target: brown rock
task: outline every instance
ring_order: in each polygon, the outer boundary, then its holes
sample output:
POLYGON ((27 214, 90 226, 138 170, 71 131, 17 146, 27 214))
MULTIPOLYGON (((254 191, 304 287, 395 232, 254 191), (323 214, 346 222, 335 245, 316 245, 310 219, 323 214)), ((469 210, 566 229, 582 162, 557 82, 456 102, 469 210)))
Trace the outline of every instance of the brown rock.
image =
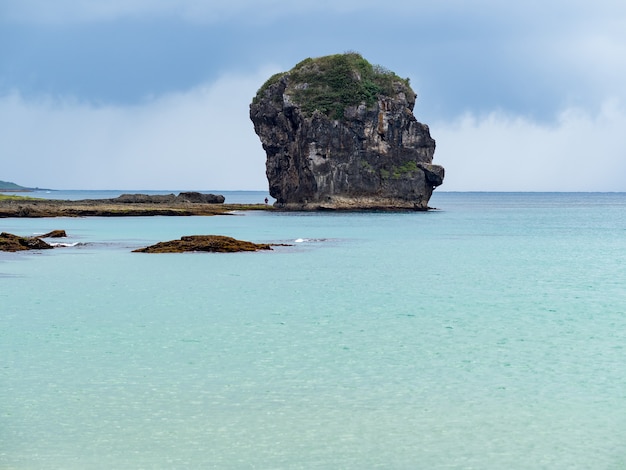
POLYGON ((135 250, 132 252, 153 253, 171 253, 194 252, 221 252, 219 253, 248 251, 271 250, 270 244, 258 244, 246 241, 237 240, 231 237, 216 235, 194 235, 192 236, 185 236, 178 240, 162 242, 152 245, 148 247, 135 250))
POLYGON ((65 230, 54 230, 52 231, 42 235, 37 236, 37 238, 66 238, 67 236, 65 230))
POLYGON ((29 250, 52 249, 53 247, 44 241, 36 237, 23 237, 12 234, 3 231, 0 235, 0 251, 12 252, 29 250))

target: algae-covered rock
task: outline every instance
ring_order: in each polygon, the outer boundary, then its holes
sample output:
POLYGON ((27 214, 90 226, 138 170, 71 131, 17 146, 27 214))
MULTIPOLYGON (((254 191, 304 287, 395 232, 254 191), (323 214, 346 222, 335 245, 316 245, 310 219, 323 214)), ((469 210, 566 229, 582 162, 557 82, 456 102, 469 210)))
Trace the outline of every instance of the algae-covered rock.
POLYGON ((31 250, 51 249, 54 247, 37 237, 23 237, 2 231, 0 234, 0 251, 13 252, 31 250))
POLYGON ((214 252, 225 253, 247 251, 271 250, 271 244, 258 244, 246 241, 238 240, 231 237, 216 235, 195 235, 191 236, 184 236, 179 240, 162 242, 143 248, 135 250, 132 252, 151 253, 171 253, 194 252, 214 252))

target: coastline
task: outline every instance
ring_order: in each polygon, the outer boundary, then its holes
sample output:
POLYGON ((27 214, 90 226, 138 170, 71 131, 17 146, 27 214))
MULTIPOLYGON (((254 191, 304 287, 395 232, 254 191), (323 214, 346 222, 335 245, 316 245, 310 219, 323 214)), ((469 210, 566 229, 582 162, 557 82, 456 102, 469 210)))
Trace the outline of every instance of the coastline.
POLYGON ((134 203, 124 202, 116 199, 64 200, 15 198, 0 199, 0 218, 32 218, 55 217, 114 217, 137 216, 202 216, 225 215, 236 211, 265 210, 274 210, 273 206, 264 204, 231 204, 169 201, 170 202, 138 202, 134 203))

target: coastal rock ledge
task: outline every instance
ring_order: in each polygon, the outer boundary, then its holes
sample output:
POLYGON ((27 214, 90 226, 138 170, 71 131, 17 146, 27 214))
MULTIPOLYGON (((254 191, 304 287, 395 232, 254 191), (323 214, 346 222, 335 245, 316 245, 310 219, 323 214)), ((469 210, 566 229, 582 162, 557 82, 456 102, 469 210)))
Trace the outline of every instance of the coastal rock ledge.
POLYGON ((389 209, 426 210, 434 188, 442 184, 444 177, 444 167, 432 164, 436 141, 431 138, 428 126, 417 121, 413 114, 416 96, 408 81, 379 66, 373 66, 356 52, 303 60, 290 71, 274 75, 259 89, 250 106, 250 116, 267 156, 266 171, 271 196, 276 199, 275 207, 290 210, 346 209, 350 210, 389 209))

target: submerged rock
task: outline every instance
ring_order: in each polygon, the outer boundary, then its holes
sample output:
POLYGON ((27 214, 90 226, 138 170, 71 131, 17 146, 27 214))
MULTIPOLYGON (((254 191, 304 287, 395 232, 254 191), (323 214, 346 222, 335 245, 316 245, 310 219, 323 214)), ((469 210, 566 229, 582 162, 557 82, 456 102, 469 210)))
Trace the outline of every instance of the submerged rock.
POLYGON ((194 235, 192 236, 184 236, 179 240, 160 242, 142 249, 133 250, 133 252, 152 253, 171 253, 194 252, 218 252, 222 253, 247 251, 270 250, 272 249, 270 244, 258 244, 246 241, 238 240, 231 237, 216 235, 194 235))
POLYGON ((250 116, 267 156, 266 171, 271 196, 276 199, 275 207, 290 209, 403 209, 426 210, 434 188, 442 184, 444 177, 444 167, 432 164, 436 141, 430 137, 428 126, 417 121, 413 113, 416 96, 408 81, 385 69, 372 65, 355 52, 301 61, 290 71, 274 75, 259 89, 250 106, 250 116))

